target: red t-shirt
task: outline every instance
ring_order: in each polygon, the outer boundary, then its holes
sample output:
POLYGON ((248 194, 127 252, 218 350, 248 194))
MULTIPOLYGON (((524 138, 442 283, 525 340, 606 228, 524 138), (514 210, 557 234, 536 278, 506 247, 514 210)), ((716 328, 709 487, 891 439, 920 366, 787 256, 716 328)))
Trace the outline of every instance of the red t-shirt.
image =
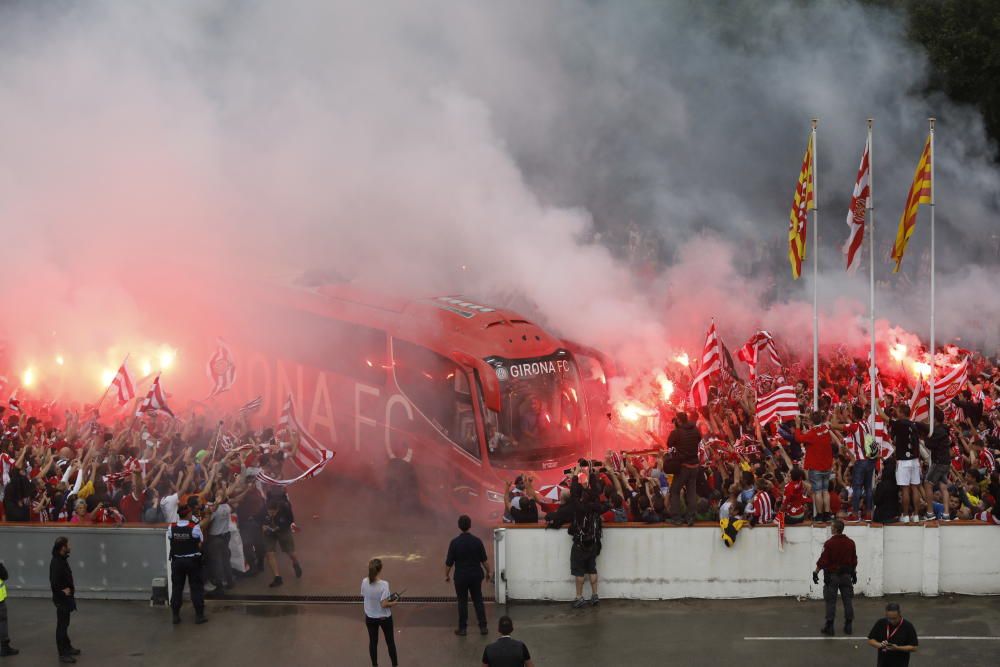
POLYGON ((824 425, 809 429, 806 433, 796 429, 794 433, 795 439, 805 447, 804 469, 822 472, 828 472, 832 470, 833 464, 832 439, 829 428, 824 425))
POLYGON ((783 508, 786 514, 790 516, 797 517, 804 515, 805 511, 805 506, 808 500, 804 490, 804 486, 802 482, 789 481, 785 486, 784 491, 784 499, 783 508))
POLYGON ((119 510, 127 523, 142 523, 142 515, 146 498, 146 491, 144 490, 137 499, 130 493, 123 496, 120 502, 119 510))

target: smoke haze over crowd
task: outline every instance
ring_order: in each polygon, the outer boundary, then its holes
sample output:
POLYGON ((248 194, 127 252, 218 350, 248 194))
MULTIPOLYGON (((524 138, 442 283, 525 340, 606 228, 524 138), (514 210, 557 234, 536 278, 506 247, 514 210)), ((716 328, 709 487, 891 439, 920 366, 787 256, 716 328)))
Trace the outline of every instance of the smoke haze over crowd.
POLYGON ((214 275, 249 281, 285 279, 310 268, 409 294, 460 293, 522 307, 560 334, 646 364, 679 347, 698 350, 709 318, 715 317, 732 347, 763 325, 796 351, 809 349, 811 278, 792 283, 785 255, 788 211, 811 117, 819 117, 820 293, 823 345, 864 345, 868 268, 854 277, 843 274, 844 221, 869 115, 875 118, 874 165, 880 318, 927 337, 928 223, 923 211, 900 274, 892 277, 887 257, 926 130, 926 117, 936 116, 939 341, 961 340, 993 354, 1000 343, 997 239, 998 176, 978 113, 923 93, 927 66, 919 48, 906 40, 902 16, 852 3, 463 3, 440 0, 419 3, 219 2, 0 3, 0 219, 4 221, 3 329, 14 358, 50 351, 53 336, 69 352, 129 345, 122 337, 154 338, 149 323, 165 310, 190 319, 183 302, 165 298, 160 285, 181 279, 211 290, 214 275), (656 270, 638 274, 625 245, 629 227, 650 247, 656 270))

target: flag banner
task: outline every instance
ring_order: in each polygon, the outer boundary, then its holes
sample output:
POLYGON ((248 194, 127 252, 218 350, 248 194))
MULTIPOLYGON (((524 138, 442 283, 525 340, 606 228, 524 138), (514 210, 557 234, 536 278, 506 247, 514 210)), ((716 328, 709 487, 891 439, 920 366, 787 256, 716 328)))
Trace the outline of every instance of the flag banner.
POLYGON ((801 267, 806 255, 807 223, 809 211, 815 208, 813 173, 813 145, 812 134, 810 134, 799 175, 791 209, 788 238, 789 242, 789 259, 791 266, 793 279, 798 279, 801 274, 801 267))
POLYGON ((865 231, 866 215, 870 200, 870 185, 869 142, 867 138, 865 145, 852 196, 846 222, 849 229, 849 236, 843 247, 843 251, 846 257, 846 267, 848 271, 854 271, 861 261, 855 261, 858 251, 862 245, 865 231))
POLYGON ((255 412, 262 408, 263 401, 262 396, 259 395, 239 408, 239 413, 244 416, 255 412))
POLYGON ((950 369, 944 374, 935 378, 934 386, 935 390, 935 400, 948 401, 952 400, 964 387, 968 382, 968 358, 964 358, 961 363, 950 369))
POLYGON ((769 332, 762 330, 755 333, 737 353, 738 358, 747 364, 750 369, 750 380, 753 381, 756 376, 756 372, 760 353, 762 351, 766 352, 769 358, 774 365, 780 368, 781 364, 780 358, 777 352, 773 337, 769 332))
POLYGON ((217 341, 217 349, 208 362, 206 368, 207 375, 213 382, 213 387, 207 398, 211 398, 228 390, 233 386, 236 378, 236 369, 231 351, 220 337, 217 341))
POLYGON ((717 372, 721 370, 722 364, 720 347, 714 320, 708 330, 701 363, 698 374, 693 380, 690 393, 690 399, 693 406, 697 409, 703 407, 708 404, 708 393, 711 377, 717 372))
POLYGON ((119 408, 135 398, 136 394, 134 384, 127 368, 127 357, 125 358, 111 383, 110 388, 114 395, 116 400, 116 404, 119 408))
POLYGON ((913 421, 921 421, 927 419, 929 415, 929 409, 930 397, 929 390, 921 378, 917 380, 909 405, 911 414, 910 419, 913 421))
POLYGON ((913 233, 916 223, 917 215, 920 204, 933 204, 931 195, 932 191, 932 168, 931 135, 927 139, 916 169, 899 225, 891 256, 895 262, 894 273, 898 272, 909 240, 913 233))
POLYGON ((21 413, 21 408, 20 401, 17 397, 17 390, 16 388, 9 398, 8 402, 9 408, 12 412, 21 413))
POLYGON ((289 394, 278 423, 288 430, 295 430, 299 435, 299 445, 290 460, 301 470, 306 471, 312 470, 316 465, 332 459, 334 453, 323 446, 317 438, 311 434, 301 425, 296 416, 293 396, 289 394))
POLYGON ((149 412, 161 411, 165 412, 173 417, 174 414, 167 405, 165 396, 160 384, 160 376, 158 375, 154 380, 152 385, 147 395, 136 412, 136 416, 140 416, 144 413, 149 412))
POLYGON ((780 386, 772 392, 763 396, 758 396, 756 406, 756 416, 762 426, 775 419, 783 420, 787 418, 794 418, 799 415, 799 409, 797 397, 794 389, 791 385, 785 384, 780 386))
POLYGON ((286 487, 304 479, 315 477, 332 459, 335 453, 329 452, 330 456, 309 467, 296 477, 288 479, 280 479, 272 478, 261 471, 257 471, 256 478, 260 482, 271 485, 286 487))

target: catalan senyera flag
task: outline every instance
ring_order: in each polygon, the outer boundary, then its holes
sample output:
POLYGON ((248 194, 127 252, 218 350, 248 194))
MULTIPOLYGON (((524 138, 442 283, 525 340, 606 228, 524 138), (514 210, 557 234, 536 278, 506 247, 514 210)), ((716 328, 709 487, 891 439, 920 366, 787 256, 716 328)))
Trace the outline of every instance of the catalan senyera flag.
POLYGON ((919 161, 914 176, 897 232, 896 239, 893 246, 891 257, 896 262, 893 272, 898 272, 909 240, 913 233, 915 227, 919 204, 933 204, 932 191, 932 152, 931 135, 928 136, 919 161))
POLYGON ((806 254, 807 223, 809 210, 815 209, 813 162, 813 141, 811 133, 800 171, 790 214, 789 235, 789 259, 791 266, 793 278, 798 279, 801 274, 801 267, 806 254))

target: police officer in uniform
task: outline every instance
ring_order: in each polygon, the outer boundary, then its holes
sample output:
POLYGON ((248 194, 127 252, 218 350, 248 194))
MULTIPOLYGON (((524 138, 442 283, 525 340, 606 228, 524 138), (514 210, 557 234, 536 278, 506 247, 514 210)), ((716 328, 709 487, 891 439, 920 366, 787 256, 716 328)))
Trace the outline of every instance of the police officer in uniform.
POLYGON ((8 631, 8 622, 6 601, 7 595, 7 581, 9 576, 3 562, 0 562, 0 657, 5 657, 17 655, 19 651, 11 646, 8 631))
POLYGON ((203 535, 199 525, 191 521, 192 507, 184 506, 179 509, 179 521, 168 528, 167 535, 170 551, 172 590, 171 603, 173 624, 177 624, 181 621, 179 613, 182 605, 185 581, 190 583, 191 600, 196 612, 196 624, 206 623, 207 619, 204 614, 204 585, 202 575, 202 553, 203 535))
POLYGON ((856 544, 844 534, 844 522, 838 519, 832 522, 832 537, 825 542, 823 550, 813 574, 813 582, 819 584, 818 574, 821 569, 824 573, 824 596, 826 608, 825 624, 821 630, 822 634, 833 636, 838 591, 843 599, 845 618, 844 634, 852 635, 854 612, 853 607, 854 585, 857 581, 857 563, 856 544))

